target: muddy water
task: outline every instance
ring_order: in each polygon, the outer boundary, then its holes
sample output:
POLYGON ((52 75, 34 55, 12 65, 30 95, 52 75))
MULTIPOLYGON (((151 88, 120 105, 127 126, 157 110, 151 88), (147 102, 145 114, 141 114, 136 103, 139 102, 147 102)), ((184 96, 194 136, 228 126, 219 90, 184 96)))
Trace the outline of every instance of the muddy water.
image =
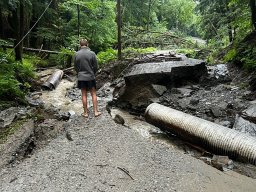
POLYGON ((67 80, 63 79, 55 90, 49 91, 43 91, 41 98, 44 102, 46 106, 46 108, 52 106, 50 107, 55 107, 55 108, 65 112, 68 111, 72 110, 76 112, 77 114, 82 113, 82 108, 81 101, 79 100, 72 101, 70 98, 66 97, 67 90, 72 88, 74 86, 74 82, 71 82, 67 80))

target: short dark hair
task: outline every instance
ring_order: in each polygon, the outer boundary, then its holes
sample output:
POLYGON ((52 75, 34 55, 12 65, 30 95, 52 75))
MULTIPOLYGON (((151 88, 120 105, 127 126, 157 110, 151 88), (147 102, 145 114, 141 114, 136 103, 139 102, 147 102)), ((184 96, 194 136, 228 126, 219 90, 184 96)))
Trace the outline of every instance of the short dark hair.
POLYGON ((80 46, 88 46, 88 41, 85 39, 81 39, 80 42, 80 46))

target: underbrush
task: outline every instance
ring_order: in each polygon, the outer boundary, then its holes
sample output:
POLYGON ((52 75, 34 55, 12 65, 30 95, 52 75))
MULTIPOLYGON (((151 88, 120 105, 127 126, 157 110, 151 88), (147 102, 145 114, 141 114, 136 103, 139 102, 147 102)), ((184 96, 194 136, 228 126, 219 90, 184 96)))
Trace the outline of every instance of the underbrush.
POLYGON ((242 41, 238 42, 234 42, 233 44, 227 52, 224 57, 225 61, 227 62, 231 62, 240 66, 248 70, 253 70, 253 72, 256 68, 256 31, 253 32, 245 37, 242 41))
MULTIPOLYGON (((128 58, 134 58, 140 55, 148 53, 152 53, 152 52, 156 51, 156 48, 151 47, 145 48, 134 48, 130 47, 123 50, 122 51, 122 57, 127 59, 128 58)), ((103 66, 112 61, 118 60, 117 59, 117 50, 112 49, 108 49, 105 51, 100 52, 97 54, 97 58, 100 66, 103 66)))
POLYGON ((10 54, 6 53, 0 51, 0 97, 1 101, 11 101, 24 103, 25 102, 24 98, 26 93, 28 92, 30 88, 30 84, 33 78, 35 78, 34 67, 33 60, 32 60, 28 58, 24 58, 22 62, 18 62, 14 60, 14 59, 10 54))

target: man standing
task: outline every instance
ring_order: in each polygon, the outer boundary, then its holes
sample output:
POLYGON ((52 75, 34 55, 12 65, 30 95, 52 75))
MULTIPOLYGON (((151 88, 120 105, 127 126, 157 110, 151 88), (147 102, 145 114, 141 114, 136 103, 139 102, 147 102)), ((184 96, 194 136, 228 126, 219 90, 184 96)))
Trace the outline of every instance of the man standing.
POLYGON ((88 48, 88 41, 85 39, 81 39, 80 42, 80 50, 75 53, 74 64, 75 69, 77 73, 77 77, 78 81, 77 85, 80 90, 81 88, 82 96, 82 102, 84 111, 82 115, 86 118, 88 118, 89 114, 88 115, 87 98, 87 91, 90 91, 93 103, 94 114, 95 118, 102 114, 98 110, 98 106, 96 92, 96 84, 95 75, 97 71, 97 63, 96 54, 88 48))

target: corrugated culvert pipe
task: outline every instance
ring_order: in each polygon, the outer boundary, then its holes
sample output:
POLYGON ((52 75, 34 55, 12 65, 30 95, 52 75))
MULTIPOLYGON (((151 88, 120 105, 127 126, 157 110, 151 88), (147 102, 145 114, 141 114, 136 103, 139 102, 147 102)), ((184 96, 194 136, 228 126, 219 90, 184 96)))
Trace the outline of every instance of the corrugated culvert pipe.
POLYGON ((256 164, 256 138, 234 130, 225 127, 199 118, 165 106, 155 103, 153 103, 147 107, 145 114, 146 121, 155 125, 156 126, 167 129, 179 136, 188 141, 199 145, 216 153, 223 155, 227 155, 232 158, 256 164))

